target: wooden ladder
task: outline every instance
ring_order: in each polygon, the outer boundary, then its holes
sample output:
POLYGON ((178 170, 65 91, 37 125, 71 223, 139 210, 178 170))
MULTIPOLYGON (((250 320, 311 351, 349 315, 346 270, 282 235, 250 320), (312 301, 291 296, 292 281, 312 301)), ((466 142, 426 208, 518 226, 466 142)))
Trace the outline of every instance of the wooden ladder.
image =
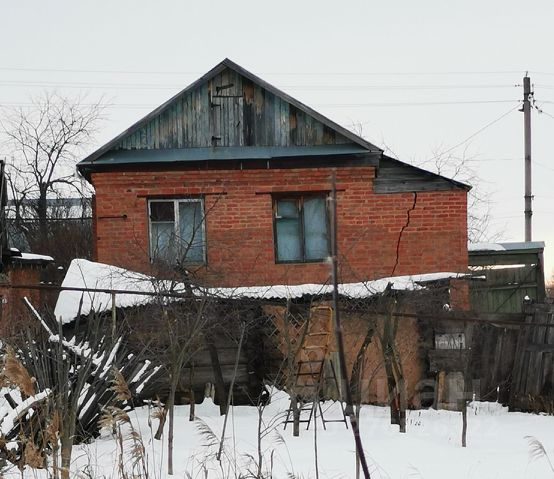
MULTIPOLYGON (((332 373, 329 379, 339 392, 339 387, 334 366, 328 355, 332 334, 332 319, 333 311, 330 306, 319 306, 311 308, 309 322, 302 346, 296 356, 296 369, 294 389, 291 393, 296 395, 297 402, 300 415, 299 423, 307 423, 308 430, 312 419, 317 419, 317 409, 325 430, 326 423, 337 422, 343 422, 348 429, 344 406, 340 400, 342 419, 325 419, 321 403, 321 394, 323 383, 325 379, 325 362, 329 362, 332 373), (302 416, 303 412, 309 412, 308 417, 302 416)), ((284 424, 285 430, 288 423, 294 423, 294 417, 291 399, 284 424)))

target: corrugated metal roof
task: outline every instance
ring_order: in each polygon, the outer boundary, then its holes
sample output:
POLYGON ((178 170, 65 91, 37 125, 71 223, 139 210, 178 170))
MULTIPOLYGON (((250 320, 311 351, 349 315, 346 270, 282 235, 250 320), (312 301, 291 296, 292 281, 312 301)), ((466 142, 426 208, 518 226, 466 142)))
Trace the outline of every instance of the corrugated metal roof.
MULTIPOLYGON (((73 259, 67 271, 62 286, 67 287, 98 289, 110 289, 120 291, 116 296, 116 306, 121 308, 137 306, 152 301, 151 293, 185 293, 187 289, 184 284, 176 284, 170 281, 157 280, 146 275, 103 263, 97 263, 82 259, 73 259), (130 293, 123 294, 123 290, 130 293)), ((193 288, 196 294, 217 299, 280 299, 299 298, 305 296, 319 296, 331 294, 332 286, 328 284, 312 284, 286 285, 280 285, 215 288, 193 288)), ((443 280, 468 278, 472 275, 458 272, 438 272, 433 273, 388 277, 357 283, 343 283, 338 286, 340 295, 349 298, 368 298, 381 293, 389 287, 395 290, 404 291, 416 290, 426 286, 424 284, 443 280)), ((112 295, 105 292, 96 292, 92 291, 88 294, 79 291, 63 290, 59 295, 54 314, 64 323, 73 321, 79 312, 86 315, 91 311, 102 312, 111 308, 112 295)))

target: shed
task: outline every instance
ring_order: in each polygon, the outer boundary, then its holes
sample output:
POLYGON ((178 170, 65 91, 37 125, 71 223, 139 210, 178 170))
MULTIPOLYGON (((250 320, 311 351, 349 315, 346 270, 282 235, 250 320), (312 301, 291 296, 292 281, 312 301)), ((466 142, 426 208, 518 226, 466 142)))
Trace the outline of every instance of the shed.
POLYGON ((545 245, 543 241, 527 242, 485 243, 470 244, 468 248, 469 260, 469 267, 483 274, 486 280, 474 282, 470 288, 472 309, 483 312, 521 312, 524 301, 542 302, 546 298, 543 254, 545 245))

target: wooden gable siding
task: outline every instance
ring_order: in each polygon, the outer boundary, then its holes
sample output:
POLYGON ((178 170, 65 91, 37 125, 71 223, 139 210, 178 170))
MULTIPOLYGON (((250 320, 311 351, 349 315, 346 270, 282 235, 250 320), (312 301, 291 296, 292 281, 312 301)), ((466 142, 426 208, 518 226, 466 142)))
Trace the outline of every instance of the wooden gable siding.
POLYGON ((351 141, 306 113, 234 71, 227 68, 205 83, 178 98, 161 113, 121 141, 114 149, 160 149, 221 146, 303 146, 350 143, 351 141))
POLYGON ((374 183, 374 191, 377 193, 396 193, 416 191, 430 191, 449 190, 455 187, 459 187, 469 189, 466 185, 456 181, 421 169, 388 157, 384 155, 380 160, 374 183))

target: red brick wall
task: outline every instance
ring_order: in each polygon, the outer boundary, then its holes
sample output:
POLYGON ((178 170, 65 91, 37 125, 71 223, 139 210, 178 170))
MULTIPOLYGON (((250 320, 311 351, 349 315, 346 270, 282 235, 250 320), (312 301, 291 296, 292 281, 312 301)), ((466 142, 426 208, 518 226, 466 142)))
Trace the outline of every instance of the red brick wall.
MULTIPOLYGON (((196 273, 214 285, 300 284, 328 281, 329 265, 324 263, 296 264, 275 264, 274 253, 271 191, 287 191, 330 190, 330 168, 307 169, 209 170, 191 170, 148 172, 114 172, 94 173, 91 178, 96 190, 96 256, 99 261, 149 273, 147 199, 150 195, 205 195, 207 255, 207 266, 198 269, 196 273)), ((391 275, 395 266, 399 233, 406 224, 408 211, 414 205, 414 193, 373 194, 374 167, 345 167, 337 170, 338 206, 338 235, 342 282, 352 282, 391 275)), ((395 275, 441 271, 461 271, 467 269, 466 191, 454 190, 417 193, 414 210, 410 212, 409 226, 404 229, 399 247, 399 259, 395 275)))
MULTIPOLYGON (((18 334, 25 333, 25 327, 29 325, 35 327, 38 325, 35 319, 31 319, 29 312, 23 302, 24 297, 28 298, 35 308, 40 310, 42 305, 42 296, 39 290, 33 289, 14 289, 4 286, 4 283, 0 283, 0 295, 2 302, 0 305, 0 337, 4 338, 8 338, 18 334)), ((36 284, 40 282, 40 274, 43 266, 27 264, 17 265, 12 264, 7 266, 5 273, 8 284, 36 284)))

